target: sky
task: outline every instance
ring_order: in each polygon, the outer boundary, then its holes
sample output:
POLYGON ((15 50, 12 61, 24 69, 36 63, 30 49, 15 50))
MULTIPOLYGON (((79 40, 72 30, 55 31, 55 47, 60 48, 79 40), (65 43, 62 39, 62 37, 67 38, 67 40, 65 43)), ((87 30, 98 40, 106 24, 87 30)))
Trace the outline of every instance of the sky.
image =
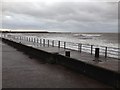
POLYGON ((84 3, 83 0, 2 0, 1 4, 1 9, 0 20, 3 22, 0 22, 1 23, 0 28, 4 29, 19 30, 36 30, 40 31, 41 30, 59 32, 118 32, 118 0, 84 0, 84 3))

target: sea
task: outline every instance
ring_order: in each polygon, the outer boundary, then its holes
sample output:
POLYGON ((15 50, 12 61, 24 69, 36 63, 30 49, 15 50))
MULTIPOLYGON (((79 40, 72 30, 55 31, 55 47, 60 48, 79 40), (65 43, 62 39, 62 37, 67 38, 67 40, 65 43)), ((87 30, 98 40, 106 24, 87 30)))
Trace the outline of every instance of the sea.
POLYGON ((36 36, 42 38, 53 40, 57 40, 69 42, 78 43, 87 44, 94 45, 105 46, 110 47, 119 48, 118 46, 120 43, 118 40, 118 33, 22 33, 23 35, 32 36, 36 36))

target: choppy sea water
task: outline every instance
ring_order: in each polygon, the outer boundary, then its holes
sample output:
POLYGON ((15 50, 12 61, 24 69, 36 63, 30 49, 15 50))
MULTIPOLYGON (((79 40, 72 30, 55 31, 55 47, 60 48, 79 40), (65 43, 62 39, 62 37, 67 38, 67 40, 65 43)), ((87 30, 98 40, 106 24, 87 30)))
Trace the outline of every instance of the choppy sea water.
POLYGON ((118 33, 25 33, 25 35, 34 36, 36 36, 42 38, 54 40, 57 40, 69 42, 80 43, 85 44, 98 45, 102 46, 113 47, 118 48, 118 43, 119 45, 118 38, 118 33))

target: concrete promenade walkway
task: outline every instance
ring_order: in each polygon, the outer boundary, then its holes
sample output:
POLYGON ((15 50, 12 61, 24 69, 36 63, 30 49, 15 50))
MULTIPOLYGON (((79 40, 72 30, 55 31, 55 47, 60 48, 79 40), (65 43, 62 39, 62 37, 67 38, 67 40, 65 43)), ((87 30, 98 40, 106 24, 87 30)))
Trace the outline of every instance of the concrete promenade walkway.
POLYGON ((42 61, 31 58, 23 53, 24 52, 17 51, 16 49, 9 46, 5 44, 2 44, 2 62, 3 60, 2 66, 3 64, 2 71, 2 76, 3 74, 2 81, 2 87, 5 88, 110 88, 110 87, 99 82, 88 77, 65 68, 65 67, 58 65, 49 64, 45 63, 42 63, 42 61))
MULTIPOLYGON (((81 53, 77 51, 67 49, 55 47, 49 46, 47 44, 44 46, 39 43, 29 42, 30 41, 21 40, 21 43, 25 44, 23 45, 34 47, 41 50, 52 53, 58 53, 62 55, 65 55, 65 51, 68 50, 69 50, 71 54, 71 58, 75 58, 74 59, 82 61, 87 63, 90 64, 100 67, 106 69, 113 71, 118 72, 118 67, 119 69, 118 65, 119 67, 120 60, 119 60, 115 58, 111 58, 109 57, 105 58, 104 56, 100 56, 99 60, 102 62, 97 62, 93 60, 95 60, 95 56, 90 54, 91 53, 81 52, 81 53)), ((20 42, 20 41, 16 39, 17 40, 14 39, 15 42, 20 42)))

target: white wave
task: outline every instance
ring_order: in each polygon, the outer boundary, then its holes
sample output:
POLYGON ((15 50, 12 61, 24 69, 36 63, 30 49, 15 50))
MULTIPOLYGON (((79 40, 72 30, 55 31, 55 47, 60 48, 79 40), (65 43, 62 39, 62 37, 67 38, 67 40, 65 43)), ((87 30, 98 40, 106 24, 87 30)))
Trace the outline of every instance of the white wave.
POLYGON ((93 37, 100 37, 102 35, 100 34, 81 34, 82 36, 93 37))

